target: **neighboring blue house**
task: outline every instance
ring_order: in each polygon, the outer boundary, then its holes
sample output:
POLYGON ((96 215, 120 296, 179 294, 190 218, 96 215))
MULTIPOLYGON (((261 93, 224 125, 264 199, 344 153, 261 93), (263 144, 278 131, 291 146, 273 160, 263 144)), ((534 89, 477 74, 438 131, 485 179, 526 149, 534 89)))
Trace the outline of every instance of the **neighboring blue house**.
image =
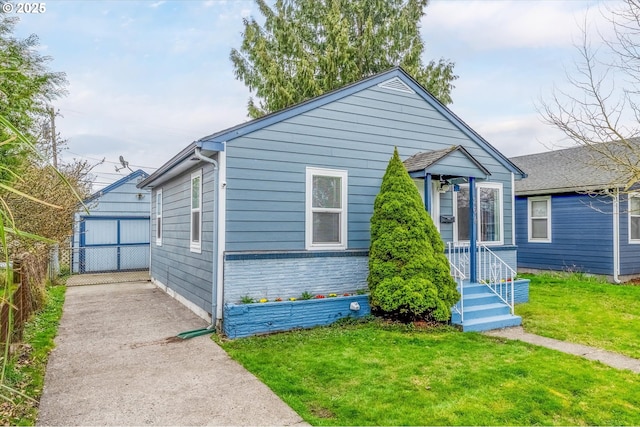
MULTIPOLYGON (((516 183, 516 242, 518 246, 518 270, 550 270, 588 273, 608 276, 610 280, 617 282, 624 281, 640 274, 640 193, 625 192, 624 188, 629 181, 628 170, 588 147, 582 146, 572 148, 512 158, 511 160, 528 174, 527 178, 516 183)), ((623 161, 630 153, 620 145, 609 144, 605 148, 623 161)))
MULTIPOLYGON (((367 288, 370 219, 383 175, 395 146, 421 191, 426 205, 450 250, 457 277, 488 284, 464 287, 465 303, 459 305, 453 321, 470 330, 518 324, 521 320, 497 296, 481 299, 491 281, 504 300, 512 304, 511 284, 516 263, 516 248, 513 233, 513 183, 525 174, 398 67, 278 112, 204 137, 192 143, 141 183, 138 187, 152 190, 152 237, 150 270, 152 281, 232 337, 327 323, 348 315, 362 315, 368 311, 367 298, 356 293, 367 288), (355 294, 350 297, 329 298, 325 301, 287 302, 288 298, 299 298, 304 291, 313 294, 355 294), (264 304, 240 304, 243 296, 271 301, 264 304)), ((526 286, 522 286, 520 298, 526 299, 526 286)))
POLYGON ((149 269, 149 239, 150 191, 137 189, 137 184, 149 176, 144 170, 137 170, 97 192, 84 201, 89 212, 80 209, 74 216, 74 223, 72 273, 93 273, 111 271, 127 271, 149 269))

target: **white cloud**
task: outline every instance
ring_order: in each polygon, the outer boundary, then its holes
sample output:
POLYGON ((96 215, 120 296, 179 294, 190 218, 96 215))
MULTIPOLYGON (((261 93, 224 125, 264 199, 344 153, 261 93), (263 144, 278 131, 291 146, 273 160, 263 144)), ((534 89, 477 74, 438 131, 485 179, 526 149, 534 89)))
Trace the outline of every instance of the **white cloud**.
MULTIPOLYGON (((423 20, 423 26, 429 34, 435 34, 442 31, 453 34, 460 41, 477 50, 508 48, 535 48, 571 45, 578 23, 582 22, 584 15, 590 8, 597 12, 597 3, 592 1, 497 1, 432 1, 426 10, 427 15, 423 20)), ((590 13, 594 20, 599 13, 590 13)))
POLYGON ((161 0, 150 4, 149 7, 153 8, 157 8, 167 2, 163 0, 161 0))

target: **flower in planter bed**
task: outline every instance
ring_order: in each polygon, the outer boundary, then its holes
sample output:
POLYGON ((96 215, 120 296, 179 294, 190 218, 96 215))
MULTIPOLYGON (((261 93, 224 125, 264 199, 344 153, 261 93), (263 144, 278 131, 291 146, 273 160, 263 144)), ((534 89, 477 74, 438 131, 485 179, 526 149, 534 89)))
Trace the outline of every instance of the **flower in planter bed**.
POLYGON ((291 297, 290 296, 289 301, 295 301, 298 300, 294 297, 291 297))
POLYGON ((313 298, 318 299, 322 299, 326 297, 323 295, 317 295, 313 298))
POLYGON ((333 293, 331 293, 327 296, 332 298, 333 297, 337 297, 337 294, 333 293))
POLYGON ((345 293, 342 295, 346 297, 351 296, 351 294, 347 293, 345 293))
POLYGON ((264 298, 263 298, 259 300, 260 303, 264 303, 268 302, 268 299, 264 298))
POLYGON ((283 301, 281 300, 283 299, 279 297, 277 298, 273 301, 279 302, 283 301))

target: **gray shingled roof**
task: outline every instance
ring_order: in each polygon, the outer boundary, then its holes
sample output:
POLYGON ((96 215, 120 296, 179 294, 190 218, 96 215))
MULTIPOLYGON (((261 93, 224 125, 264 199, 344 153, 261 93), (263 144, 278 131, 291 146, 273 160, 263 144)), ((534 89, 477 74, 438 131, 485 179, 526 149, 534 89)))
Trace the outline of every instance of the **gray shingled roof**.
POLYGON ((516 157, 509 159, 517 166, 527 174, 527 178, 515 182, 515 194, 523 195, 546 194, 568 192, 585 192, 624 187, 631 179, 632 175, 624 164, 634 167, 639 164, 638 157, 640 150, 640 139, 630 140, 636 148, 628 147, 621 143, 601 144, 598 149, 616 157, 620 161, 615 161, 587 146, 581 146, 535 154, 516 157))
POLYGON ((403 163, 408 172, 411 172, 423 170, 432 165, 444 157, 449 153, 457 148, 457 146, 452 146, 446 149, 430 151, 426 152, 421 152, 414 155, 406 159, 403 163))

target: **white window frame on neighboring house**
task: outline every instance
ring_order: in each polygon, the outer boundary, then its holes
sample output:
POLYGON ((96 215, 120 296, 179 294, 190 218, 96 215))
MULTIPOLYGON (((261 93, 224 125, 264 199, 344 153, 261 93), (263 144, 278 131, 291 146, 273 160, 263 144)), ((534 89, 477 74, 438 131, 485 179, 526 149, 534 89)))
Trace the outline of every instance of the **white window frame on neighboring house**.
POLYGON ((347 249, 348 232, 347 228, 348 224, 348 172, 345 170, 340 170, 310 167, 306 167, 306 174, 305 221, 305 246, 307 250, 343 250, 347 249), (314 206, 313 188, 314 180, 316 176, 335 178, 340 178, 340 207, 330 207, 314 206), (325 242, 316 241, 314 234, 314 216, 320 214, 339 214, 338 226, 339 228, 337 241, 325 242))
MULTIPOLYGON (((504 193, 503 184, 498 182, 476 182, 476 188, 477 192, 476 197, 476 207, 478 215, 477 228, 478 242, 488 246, 493 245, 497 246, 504 244, 504 193), (480 188, 498 189, 499 198, 498 202, 499 210, 499 219, 498 224, 500 237, 499 240, 489 241, 485 241, 481 239, 481 235, 482 225, 480 188)), ((456 216, 454 224, 454 242, 459 243, 466 243, 470 240, 460 240, 458 236, 458 230, 460 221, 458 215, 458 192, 454 191, 453 194, 453 211, 455 216, 456 216)), ((458 188, 469 188, 469 184, 460 184, 458 188)))
POLYGON ((528 242, 537 243, 535 242, 544 243, 552 243, 552 211, 551 196, 539 196, 537 197, 529 197, 527 203, 528 242), (533 221, 546 220, 546 237, 542 238, 533 236, 533 221), (534 216, 533 211, 533 202, 546 202, 546 216, 534 216))
POLYGON ((199 170, 191 174, 190 187, 190 195, 189 199, 190 207, 190 252, 201 253, 202 235, 202 169, 199 170), (197 192, 194 192, 194 182, 198 182, 197 192), (197 222, 197 231, 193 228, 197 222), (197 195, 197 205, 196 202, 196 197, 197 195))
POLYGON ((155 241, 157 246, 162 246, 163 224, 162 216, 163 212, 163 194, 162 189, 158 189, 156 193, 156 199, 155 214, 156 220, 155 229, 156 239, 155 241))
POLYGON ((640 224, 638 227, 639 236, 635 237, 632 234, 632 223, 634 218, 639 218, 640 222, 640 210, 633 210, 632 205, 632 199, 636 199, 640 202, 640 193, 629 193, 628 198, 628 240, 630 244, 640 244, 640 224))

